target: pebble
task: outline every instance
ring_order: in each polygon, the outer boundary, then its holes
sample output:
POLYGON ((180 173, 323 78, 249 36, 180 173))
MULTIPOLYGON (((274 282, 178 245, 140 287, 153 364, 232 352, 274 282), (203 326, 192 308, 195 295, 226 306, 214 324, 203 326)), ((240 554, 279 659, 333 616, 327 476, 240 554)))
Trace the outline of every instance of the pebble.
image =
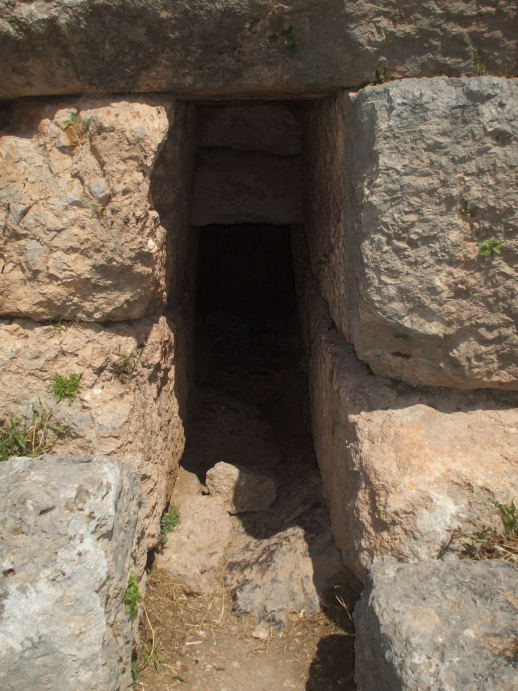
POLYGON ((258 625, 254 630, 251 635, 254 638, 261 640, 267 640, 269 637, 269 631, 266 627, 262 625, 258 625))

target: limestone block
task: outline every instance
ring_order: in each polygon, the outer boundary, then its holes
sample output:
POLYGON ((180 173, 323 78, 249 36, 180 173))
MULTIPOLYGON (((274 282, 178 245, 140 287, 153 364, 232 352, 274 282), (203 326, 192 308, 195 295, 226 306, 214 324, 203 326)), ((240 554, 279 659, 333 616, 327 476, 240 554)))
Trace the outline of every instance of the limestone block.
POLYGON ((94 453, 118 458, 141 477, 145 506, 143 519, 148 548, 152 546, 159 530, 159 519, 170 495, 178 462, 183 450, 184 436, 180 410, 184 400, 184 382, 177 341, 172 330, 172 324, 163 316, 155 320, 149 319, 111 325, 77 323, 58 325, 43 325, 24 319, 3 320, 0 324, 0 419, 7 419, 9 415, 30 417, 32 407, 49 410, 53 420, 66 428, 54 448, 56 452, 76 455, 94 453), (80 389, 75 399, 64 399, 57 404, 51 391, 55 373, 65 376, 74 373, 80 375, 80 389))
POLYGON ((234 104, 222 106, 201 106, 198 112, 196 140, 199 146, 225 148, 247 151, 260 151, 280 155, 296 155, 301 153, 301 140, 302 134, 299 121, 293 110, 282 104, 234 104))
POLYGON ((518 671, 513 655, 516 645, 516 604, 518 600, 518 566, 494 560, 478 562, 462 561, 443 562, 433 561, 416 564, 381 563, 374 566, 369 581, 354 611, 355 631, 355 678, 359 691, 420 691, 424 689, 497 689, 501 691, 511 691, 518 687, 518 671))
POLYGON ((359 301, 352 311, 350 333, 357 354, 376 373, 417 385, 446 386, 462 389, 483 388, 518 389, 518 196, 512 184, 518 173, 518 85, 515 80, 491 77, 467 79, 404 80, 368 88, 353 98, 351 175, 355 189, 359 225, 348 241, 361 248, 360 261, 354 267, 359 301), (481 256, 482 243, 494 240, 501 243, 501 254, 481 256))
POLYGON ((282 225, 302 223, 302 163, 297 157, 276 156, 260 152, 252 152, 214 149, 200 151, 193 193, 193 211, 191 219, 194 226, 202 226, 212 224, 262 223, 282 225))
POLYGON ((173 118, 171 98, 147 95, 143 98, 121 97, 64 100, 19 105, 12 114, 9 128, 0 133, 0 228, 0 315, 24 315, 41 321, 53 316, 91 321, 114 321, 138 318, 159 310, 164 303, 166 291, 166 232, 157 213, 151 206, 150 180, 154 165, 173 118))
POLYGON ((136 475, 113 459, 100 456, 73 457, 45 455, 35 458, 15 458, 0 464, 0 521, 2 525, 2 537, 0 541, 0 564, 3 574, 0 584, 0 686, 7 691, 25 691, 29 689, 76 691, 121 691, 131 686, 131 658, 135 629, 124 603, 124 596, 131 572, 139 578, 142 572, 135 564, 145 564, 139 513, 141 505, 140 483, 136 475))
POLYGON ((164 549, 156 558, 157 567, 166 570, 177 581, 194 593, 210 593, 216 588, 226 547, 230 539, 231 519, 220 503, 211 497, 192 495, 190 500, 182 503, 180 513, 180 523, 169 535, 164 549))
POLYGON ((0 64, 3 68, 0 83, 0 99, 32 95, 75 93, 175 92, 196 96, 311 96, 333 92, 341 87, 359 85, 374 78, 376 69, 400 76, 471 75, 478 69, 494 74, 512 74, 516 67, 516 8, 513 2, 487 2, 482 5, 474 0, 380 0, 373 2, 290 0, 273 4, 270 0, 227 0, 215 3, 204 0, 50 0, 44 3, 37 0, 0 0, 0 64), (289 50, 281 34, 291 29, 293 50, 289 50))
POLYGON ((372 562, 390 556, 402 561, 419 561, 436 558, 447 546, 454 530, 469 531, 486 524, 499 525, 499 518, 491 501, 510 502, 518 497, 518 396, 512 392, 457 392, 441 389, 419 389, 372 375, 331 325, 313 339, 310 372, 310 386, 315 448, 322 475, 334 533, 347 565, 363 580, 372 562))
POLYGON ((242 466, 220 461, 206 472, 206 484, 210 494, 224 506, 229 513, 235 514, 250 511, 260 511, 268 508, 275 500, 277 488, 275 479, 242 466))

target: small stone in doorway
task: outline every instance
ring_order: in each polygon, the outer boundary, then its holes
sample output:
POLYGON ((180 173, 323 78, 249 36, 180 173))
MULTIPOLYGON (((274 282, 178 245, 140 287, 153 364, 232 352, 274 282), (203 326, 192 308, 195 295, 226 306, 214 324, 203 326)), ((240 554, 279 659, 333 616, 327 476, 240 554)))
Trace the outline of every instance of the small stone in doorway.
POLYGON ((219 461, 214 467, 207 471, 206 478, 206 484, 211 495, 221 503, 229 513, 234 514, 249 511, 260 511, 268 508, 276 498, 276 483, 274 479, 241 466, 219 461))

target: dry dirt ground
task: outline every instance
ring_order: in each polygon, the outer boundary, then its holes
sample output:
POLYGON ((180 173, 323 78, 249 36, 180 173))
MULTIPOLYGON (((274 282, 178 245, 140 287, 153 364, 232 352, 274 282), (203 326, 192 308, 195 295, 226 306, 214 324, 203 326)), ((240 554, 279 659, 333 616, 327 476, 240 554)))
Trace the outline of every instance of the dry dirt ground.
POLYGON ((269 628, 267 640, 259 640, 252 635, 256 629, 256 619, 251 616, 236 617, 232 612, 232 602, 226 590, 210 596, 189 595, 179 586, 172 582, 164 571, 151 570, 145 604, 147 615, 141 620, 141 647, 139 653, 139 663, 146 668, 140 673, 135 688, 140 689, 166 691, 170 689, 217 691, 268 691, 285 689, 318 691, 335 690, 351 690, 355 688, 353 681, 354 643, 353 630, 346 611, 337 603, 332 612, 305 617, 299 613, 290 613, 288 625, 282 630, 269 628), (153 638, 155 648, 150 657, 153 638))

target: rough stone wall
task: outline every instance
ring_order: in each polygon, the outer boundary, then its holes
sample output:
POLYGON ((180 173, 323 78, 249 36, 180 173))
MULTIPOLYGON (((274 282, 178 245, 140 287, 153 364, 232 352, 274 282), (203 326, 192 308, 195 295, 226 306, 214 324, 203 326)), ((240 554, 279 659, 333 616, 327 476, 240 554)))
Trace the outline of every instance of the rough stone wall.
POLYGON ((518 169, 518 84, 508 79, 483 77, 470 79, 404 80, 367 88, 352 97, 345 95, 317 105, 309 116, 308 164, 309 186, 307 218, 313 269, 340 332, 375 373, 419 385, 445 386, 463 389, 485 388, 518 389, 518 311, 518 218, 512 181, 518 169), (483 242, 501 242, 501 254, 482 257, 483 242))
POLYGON ((293 233, 293 241, 298 295, 304 335, 309 355, 309 379, 314 445, 322 476, 335 538, 346 563, 364 581, 373 562, 389 558, 412 562, 436 558, 442 554, 455 530, 467 531, 479 528, 481 524, 499 524, 492 501, 511 502, 518 496, 518 397, 516 393, 489 390, 464 392, 443 388, 417 388, 375 375, 357 359, 353 349, 341 336, 319 291, 318 283, 309 270, 306 244, 300 233, 293 233))
POLYGON ((146 96, 28 102, 13 110, 6 130, 0 131, 1 184, 0 203, 3 213, 0 285, 0 384, 4 393, 0 405, 0 419, 31 417, 33 408, 50 411, 52 422, 65 427, 54 449, 71 454, 98 453, 113 456, 130 465, 141 477, 145 498, 144 530, 148 547, 152 546, 159 528, 159 518, 169 498, 184 441, 183 420, 187 390, 186 373, 191 295, 186 284, 187 258, 191 252, 188 230, 190 173, 192 166, 192 141, 189 109, 166 96, 146 96), (68 376, 71 372, 81 376, 79 394, 57 403, 51 392, 54 375, 68 376))
POLYGON ((131 91, 168 91, 200 97, 209 95, 308 96, 361 84, 374 78, 377 69, 402 77, 446 75, 474 75, 486 68, 489 73, 511 76, 516 68, 516 5, 508 0, 406 0, 404 4, 399 0, 328 0, 319 4, 311 0, 288 0, 274 4, 269 0, 227 0, 215 3, 204 0, 93 0, 0 0, 0 98, 67 93, 121 93, 131 91), (291 28, 291 40, 286 44, 281 33, 291 28))
POLYGON ((303 219, 302 197, 301 129, 296 106, 276 104, 239 105, 201 106, 198 117, 197 162, 193 192, 192 225, 263 223, 282 225, 301 223, 303 219))

